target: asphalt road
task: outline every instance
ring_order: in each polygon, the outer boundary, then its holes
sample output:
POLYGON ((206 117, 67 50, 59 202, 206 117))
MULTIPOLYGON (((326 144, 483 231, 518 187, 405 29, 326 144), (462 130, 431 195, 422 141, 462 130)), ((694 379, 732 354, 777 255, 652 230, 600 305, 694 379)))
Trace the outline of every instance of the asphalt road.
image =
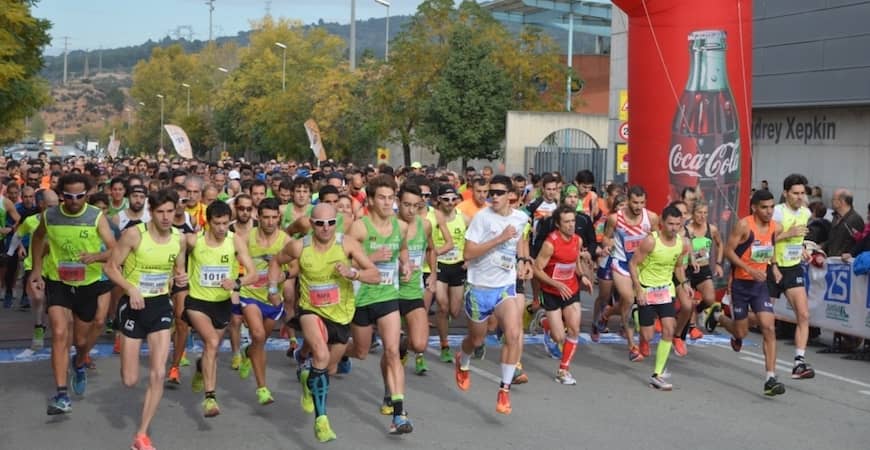
MULTIPOLYGON (((254 378, 242 381, 229 367, 230 353, 220 353, 217 394, 222 415, 208 419, 201 417, 201 394, 193 394, 188 387, 192 368, 182 368, 182 388, 166 391, 150 432, 155 446, 161 449, 370 448, 484 449, 541 448, 621 449, 634 448, 661 449, 867 449, 870 441, 870 364, 808 350, 808 359, 818 371, 813 380, 789 380, 793 347, 786 341, 779 342, 779 375, 788 388, 786 394, 771 399, 762 395, 763 373, 759 335, 751 335, 740 354, 732 352, 724 336, 712 336, 690 345, 687 358, 672 356, 669 365, 675 390, 661 393, 648 387, 645 381, 652 369, 652 357, 636 364, 628 361, 626 348, 615 335, 595 345, 585 341, 576 354, 572 370, 579 385, 563 387, 552 380, 558 362, 547 357, 540 344, 527 344, 523 360, 531 382, 512 389, 513 414, 505 417, 494 412, 498 370, 497 347, 492 340, 485 361, 473 361, 472 389, 466 393, 458 391, 453 380, 452 366, 438 361, 435 341, 427 357, 431 372, 420 378, 408 368, 406 406, 415 425, 414 433, 396 438, 386 433, 390 418, 379 415, 382 387, 376 354, 355 363, 351 375, 332 377, 328 404, 330 420, 339 440, 320 445, 313 436, 313 417, 302 412, 299 406, 300 387, 295 378, 294 365, 279 349, 269 352, 268 381, 277 402, 263 407, 256 403, 254 378)), ((0 404, 0 449, 128 449, 139 418, 147 371, 143 370, 140 386, 128 390, 120 384, 119 361, 103 343, 94 352, 97 369, 92 371, 85 397, 73 396, 73 413, 49 418, 45 413, 46 400, 54 391, 46 352, 34 354, 20 348, 7 348, 0 359, 0 404)), ((15 317, 11 311, 2 311, 3 318, 15 317)), ((269 346, 274 349, 286 344, 277 341, 269 346)), ((538 336, 526 340, 539 343, 538 336)))

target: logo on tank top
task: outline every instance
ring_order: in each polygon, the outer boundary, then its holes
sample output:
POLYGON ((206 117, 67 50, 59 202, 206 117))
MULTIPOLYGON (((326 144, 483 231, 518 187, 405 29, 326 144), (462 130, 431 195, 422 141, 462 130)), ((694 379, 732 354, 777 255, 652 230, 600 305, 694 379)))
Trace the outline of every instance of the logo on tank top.
POLYGON ((220 258, 221 263, 229 263, 230 257, 229 259, 229 255, 223 254, 225 255, 221 255, 221 260, 220 258))

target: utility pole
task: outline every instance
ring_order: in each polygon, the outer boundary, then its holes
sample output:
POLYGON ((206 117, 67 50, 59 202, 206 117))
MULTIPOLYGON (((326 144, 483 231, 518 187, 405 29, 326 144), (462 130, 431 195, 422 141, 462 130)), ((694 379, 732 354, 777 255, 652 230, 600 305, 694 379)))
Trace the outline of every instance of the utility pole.
POLYGON ((265 0, 265 16, 270 16, 271 14, 271 7, 272 1, 267 0, 266 2, 265 0))
POLYGON ((67 83, 68 55, 68 45, 69 37, 67 36, 61 37, 64 41, 64 50, 63 73, 63 84, 66 85, 67 83))
POLYGON ((355 6, 356 0, 351 0, 351 8, 350 31, 350 71, 354 72, 356 68, 356 35, 355 12, 355 6))
POLYGON ((100 48, 98 52, 98 69, 97 73, 101 73, 102 71, 102 49, 100 45, 100 48))
POLYGON ((88 59, 89 55, 89 50, 86 49, 84 53, 84 61, 83 74, 83 78, 88 78, 89 67, 89 63, 88 59))
POLYGON ((215 0, 206 0, 205 5, 206 3, 209 7, 209 42, 213 42, 213 12, 215 8, 214 5, 215 0))

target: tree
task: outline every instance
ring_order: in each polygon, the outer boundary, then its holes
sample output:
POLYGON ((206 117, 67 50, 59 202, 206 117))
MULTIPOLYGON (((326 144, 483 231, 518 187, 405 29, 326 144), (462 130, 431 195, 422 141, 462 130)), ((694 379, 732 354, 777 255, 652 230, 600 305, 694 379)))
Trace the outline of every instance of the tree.
POLYGON ((37 0, 0 0, 0 142, 8 142, 20 138, 24 132, 24 120, 50 101, 48 85, 36 75, 43 66, 42 50, 51 41, 48 32, 51 26, 48 20, 34 18, 31 14, 31 8, 37 0))
POLYGON ((472 29, 465 25, 457 25, 450 37, 448 60, 440 78, 432 87, 431 95, 424 105, 424 120, 419 130, 422 139, 439 152, 439 166, 458 158, 465 160, 478 158, 492 160, 501 156, 501 143, 504 138, 506 113, 511 105, 513 88, 505 70, 497 66, 492 57, 493 47, 485 42, 475 42, 472 29))

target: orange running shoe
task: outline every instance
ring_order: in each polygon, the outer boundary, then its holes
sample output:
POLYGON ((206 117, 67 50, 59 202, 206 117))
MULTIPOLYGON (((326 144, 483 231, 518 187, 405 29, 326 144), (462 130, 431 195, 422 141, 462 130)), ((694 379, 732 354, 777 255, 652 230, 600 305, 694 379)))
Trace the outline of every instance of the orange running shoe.
POLYGON ((686 344, 684 340, 680 338, 673 338, 673 348, 676 354, 681 357, 685 357, 687 355, 687 351, 686 344))
POLYGON ((464 391, 468 391, 471 385, 470 370, 465 370, 461 369, 460 362, 460 358, 458 354, 455 360, 455 378, 457 386, 460 390, 464 391))
POLYGON ((131 450, 156 450, 153 446, 149 437, 145 434, 137 434, 135 437, 133 442, 131 446, 131 450))
POLYGON ((510 398, 510 391, 507 389, 500 388, 497 397, 496 412, 502 414, 508 415, 512 413, 512 408, 510 398))
POLYGON ((649 357, 651 353, 650 350, 650 345, 648 341, 641 339, 639 345, 639 350, 640 354, 644 357, 649 357))
POLYGON ((689 337, 693 340, 698 340, 703 338, 704 334, 699 328, 695 327, 691 327, 689 331, 689 337))
POLYGON ((167 383, 174 385, 180 385, 180 374, 178 366, 172 366, 169 371, 167 378, 167 383))
POLYGON ((654 324, 655 330, 655 332, 660 333, 662 332, 662 328, 661 321, 660 319, 656 319, 654 324))

